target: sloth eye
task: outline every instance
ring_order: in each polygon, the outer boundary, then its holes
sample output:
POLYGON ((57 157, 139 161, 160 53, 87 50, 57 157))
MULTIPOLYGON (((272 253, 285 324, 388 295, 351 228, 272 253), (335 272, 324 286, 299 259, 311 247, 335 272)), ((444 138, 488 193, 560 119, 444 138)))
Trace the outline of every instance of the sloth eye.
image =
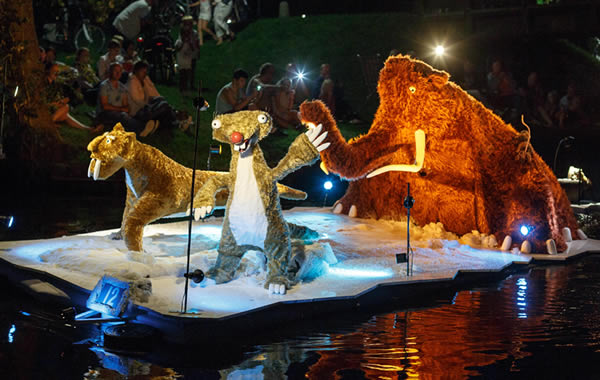
POLYGON ((110 138, 106 138, 105 142, 107 143, 105 144, 110 144, 112 140, 110 138))
POLYGON ((409 90, 413 95, 416 91, 416 88, 414 86, 410 86, 409 89, 409 90))
POLYGON ((221 127, 221 123, 220 120, 216 119, 212 121, 212 125, 211 125, 213 129, 217 129, 221 127))
POLYGON ((267 122, 268 121, 268 117, 264 114, 259 114, 257 118, 259 123, 263 124, 267 122))

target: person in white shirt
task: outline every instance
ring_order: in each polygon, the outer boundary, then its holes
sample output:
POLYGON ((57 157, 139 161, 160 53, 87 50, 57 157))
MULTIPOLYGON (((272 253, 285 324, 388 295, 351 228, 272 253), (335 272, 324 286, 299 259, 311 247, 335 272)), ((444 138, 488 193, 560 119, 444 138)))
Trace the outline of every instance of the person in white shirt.
POLYGON ((111 40, 108 45, 108 52, 99 58, 97 63, 98 71, 98 76, 100 80, 109 79, 110 74, 109 71, 109 67, 112 63, 116 63, 123 64, 123 57, 119 54, 121 46, 117 41, 111 40))
POLYGON ((116 17, 112 25, 118 32, 128 39, 134 41, 141 31, 144 20, 150 13, 154 0, 136 0, 120 12, 116 17))

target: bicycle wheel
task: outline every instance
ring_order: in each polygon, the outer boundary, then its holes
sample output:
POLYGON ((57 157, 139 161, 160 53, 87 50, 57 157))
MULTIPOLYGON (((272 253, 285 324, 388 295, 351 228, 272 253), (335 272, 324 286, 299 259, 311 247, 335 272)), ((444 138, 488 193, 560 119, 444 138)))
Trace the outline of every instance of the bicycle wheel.
POLYGON ((105 44, 105 35, 103 31, 100 27, 93 25, 84 23, 81 27, 77 32, 75 36, 75 48, 78 49, 82 47, 86 47, 89 49, 92 56, 96 57, 103 54, 105 52, 103 51, 105 44))

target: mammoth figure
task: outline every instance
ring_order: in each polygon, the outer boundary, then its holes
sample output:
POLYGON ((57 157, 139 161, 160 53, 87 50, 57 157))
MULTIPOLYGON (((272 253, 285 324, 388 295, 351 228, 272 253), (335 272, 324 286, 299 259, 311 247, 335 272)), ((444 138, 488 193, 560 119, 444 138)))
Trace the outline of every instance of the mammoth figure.
MULTIPOLYGON (((321 153, 323 164, 327 170, 351 181, 346 193, 334 207, 334 211, 364 218, 399 219, 406 214, 403 204, 407 182, 411 182, 411 192, 417 202, 410 214, 419 225, 441 221, 447 230, 460 235, 476 230, 504 240, 501 248, 509 249, 513 242, 521 244, 521 250, 553 253, 566 249, 565 242, 571 239, 570 229, 577 229, 577 224, 566 195, 551 170, 529 144, 529 134, 518 132, 454 83, 450 82, 448 73, 436 70, 424 62, 400 55, 389 57, 380 73, 378 87, 381 103, 368 133, 348 142, 341 135, 328 109, 319 101, 304 103, 301 107, 302 120, 307 123, 322 124, 332 146, 321 153)), ((579 238, 586 236, 579 230, 579 238)))

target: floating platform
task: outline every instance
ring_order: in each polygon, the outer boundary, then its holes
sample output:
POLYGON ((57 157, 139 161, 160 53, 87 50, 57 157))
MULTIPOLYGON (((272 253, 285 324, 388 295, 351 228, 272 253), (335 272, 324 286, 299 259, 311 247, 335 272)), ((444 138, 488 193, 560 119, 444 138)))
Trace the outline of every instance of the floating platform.
MULTIPOLYGON (((411 225, 412 274, 407 276, 407 263, 396 263, 396 254, 406 251, 406 222, 359 219, 330 213, 328 208, 295 208, 284 212, 286 220, 308 226, 320 233, 320 239, 305 247, 307 260, 301 269, 303 280, 282 295, 271 294, 263 287, 266 276, 264 254, 254 251, 246 252, 235 280, 218 285, 208 278, 199 284, 189 283, 186 313, 181 313, 185 283, 188 221, 151 224, 144 229, 144 253, 129 252, 122 241, 110 239, 111 230, 51 239, 0 242, 0 273, 35 295, 54 302, 75 306, 78 312, 86 311, 86 301, 101 278, 106 275, 132 284, 132 296, 124 316, 160 330, 167 341, 188 342, 209 336, 226 336, 329 313, 382 306, 394 302, 401 302, 481 282, 496 281, 515 271, 538 262, 554 263, 569 260, 582 254, 600 252, 600 241, 589 239, 570 242, 566 252, 556 255, 539 254, 525 255, 515 249, 507 253, 493 247, 496 239, 476 232, 460 237, 444 230, 442 224, 432 224, 422 227, 411 225)), ((211 218, 203 222, 194 222, 192 230, 190 270, 199 269, 205 271, 216 261, 222 218, 211 218)))

